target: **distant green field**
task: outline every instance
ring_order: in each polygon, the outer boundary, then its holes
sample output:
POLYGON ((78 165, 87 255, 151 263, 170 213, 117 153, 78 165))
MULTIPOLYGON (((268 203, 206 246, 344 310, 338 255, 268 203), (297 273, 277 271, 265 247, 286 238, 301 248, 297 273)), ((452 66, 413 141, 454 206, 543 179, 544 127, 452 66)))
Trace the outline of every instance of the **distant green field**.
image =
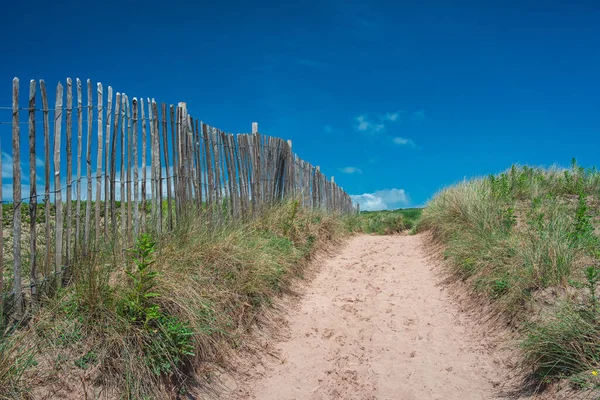
POLYGON ((363 211, 349 221, 351 230, 355 232, 361 232, 371 234, 379 234, 383 235, 412 230, 416 225, 421 216, 422 208, 407 208, 405 209, 374 211, 363 211))

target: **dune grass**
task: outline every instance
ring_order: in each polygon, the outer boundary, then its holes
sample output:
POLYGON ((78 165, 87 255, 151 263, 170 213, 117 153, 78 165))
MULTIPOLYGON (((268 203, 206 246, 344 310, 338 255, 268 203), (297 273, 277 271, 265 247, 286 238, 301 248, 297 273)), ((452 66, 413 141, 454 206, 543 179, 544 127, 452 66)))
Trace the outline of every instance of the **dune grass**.
POLYGON ((547 169, 514 166, 506 172, 499 175, 465 181, 438 193, 425 208, 419 226, 419 230, 429 230, 435 240, 444 244, 444 256, 454 277, 468 282, 476 295, 487 299, 512 322, 522 335, 523 368, 541 382, 569 376, 580 384, 596 384, 596 371, 600 366, 600 318, 595 294, 600 256, 599 224, 600 174, 594 169, 582 169, 574 161, 570 169, 553 168, 547 169))
POLYGON ((408 208, 406 209, 375 211, 363 211, 359 214, 348 217, 346 222, 351 232, 362 233, 384 235, 403 232, 415 228, 421 215, 422 209, 418 208, 408 208))
POLYGON ((162 398, 183 393, 194 384, 192 377, 202 375, 209 380, 213 368, 227 366, 227 353, 247 340, 249 327, 256 323, 275 297, 286 291, 293 279, 302 277, 302 270, 315 252, 332 244, 347 232, 340 217, 301 209, 295 200, 270 208, 252 222, 211 224, 206 216, 190 218, 172 234, 159 238, 142 234, 126 263, 117 261, 109 250, 75 266, 71 283, 46 299, 26 326, 0 340, 0 393, 14 397, 43 393, 61 397, 60 387, 65 382, 77 387, 80 398, 120 398, 127 399, 162 398))

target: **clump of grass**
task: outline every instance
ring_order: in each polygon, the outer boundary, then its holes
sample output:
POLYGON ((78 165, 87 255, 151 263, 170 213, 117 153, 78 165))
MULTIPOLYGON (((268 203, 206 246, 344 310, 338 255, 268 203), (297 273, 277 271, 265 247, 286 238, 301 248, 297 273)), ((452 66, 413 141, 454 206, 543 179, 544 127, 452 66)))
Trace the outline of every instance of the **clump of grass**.
MULTIPOLYGON (((454 276, 470 283, 476 294, 487 298, 523 332, 525 355, 523 365, 528 369, 533 369, 540 379, 579 374, 596 365, 600 343, 596 321, 596 300, 583 307, 572 302, 576 295, 569 291, 569 282, 586 279, 585 266, 598 261, 600 254, 599 240, 595 230, 600 215, 597 204, 600 191, 600 174, 594 169, 583 170, 574 160, 570 169, 545 169, 515 166, 500 175, 466 181, 438 193, 425 208, 419 224, 419 230, 430 230, 434 239, 444 244, 444 255, 454 276), (557 312, 542 312, 543 318, 534 320, 534 310, 547 310, 558 306, 557 312), (548 300, 548 293, 556 293, 548 300)), ((597 280, 588 275, 588 288, 593 294, 597 280)))
POLYGON ((597 284, 600 279, 600 269, 596 266, 590 266, 585 269, 586 282, 578 284, 586 289, 587 295, 583 302, 578 304, 568 301, 563 301, 559 308, 555 310, 543 320, 528 324, 525 338, 522 344, 525 356, 524 361, 527 366, 533 369, 536 376, 542 380, 565 377, 577 377, 578 382, 586 375, 581 372, 596 371, 600 366, 600 323, 598 311, 597 284))
POLYGON ((28 340, 28 332, 20 332, 16 334, 10 329, 6 329, 0 332, 0 399, 5 399, 18 398, 26 394, 26 387, 23 380, 23 375, 26 370, 35 364, 34 354, 28 340))
MULTIPOLYGON (((93 388, 103 396, 134 399, 168 397, 176 392, 182 394, 191 383, 192 371, 210 371, 213 366, 227 366, 227 353, 247 339, 248 328, 258 321, 275 297, 285 292, 294 278, 302 276, 303 269, 314 252, 335 242, 345 232, 340 218, 317 211, 302 209, 297 201, 289 201, 265 210, 259 217, 247 222, 216 222, 204 214, 189 218, 173 232, 163 237, 140 235, 127 263, 116 261, 110 247, 73 267, 72 282, 44 301, 33 319, 35 346, 29 347, 40 364, 25 371, 25 376, 34 377, 44 385, 52 386, 57 379, 88 382, 87 389, 93 388)), ((2 368, 6 365, 0 349, 0 389, 3 383, 2 368)))
POLYGON ((370 234, 387 235, 411 230, 416 226, 420 217, 422 209, 417 208, 405 209, 377 211, 368 212, 364 211, 359 214, 346 217, 346 225, 351 232, 357 232, 370 234))

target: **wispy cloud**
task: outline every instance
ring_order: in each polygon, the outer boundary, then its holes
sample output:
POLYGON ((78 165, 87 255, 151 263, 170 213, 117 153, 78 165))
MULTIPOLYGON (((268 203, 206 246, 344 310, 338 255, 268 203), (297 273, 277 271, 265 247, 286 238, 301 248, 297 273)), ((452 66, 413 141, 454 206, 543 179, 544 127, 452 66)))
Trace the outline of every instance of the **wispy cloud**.
POLYGON ((360 204, 360 210, 372 211, 401 208, 409 205, 410 200, 404 189, 398 189, 394 188, 392 189, 387 189, 376 191, 372 193, 366 193, 358 195, 352 195, 350 196, 353 202, 360 204))
POLYGON ((404 112, 405 111, 397 111, 395 112, 389 112, 380 117, 382 118, 381 119, 385 121, 395 122, 399 120, 404 112))
POLYGON ((12 156, 7 153, 3 152, 1 153, 2 163, 2 178, 12 178, 13 176, 13 160, 12 156))
POLYGON ((324 131, 327 133, 331 133, 333 132, 333 128, 329 125, 325 125, 324 127, 324 131))
POLYGON ((355 126, 356 130, 361 132, 365 132, 370 134, 374 134, 385 130, 385 125, 382 123, 375 123, 369 119, 367 115, 361 115, 356 118, 357 123, 355 126))
POLYGON ((345 168, 341 168, 340 171, 346 174, 361 174, 362 172, 363 171, 359 168, 353 167, 343 167, 345 168))
POLYGON ((399 137, 393 137, 392 140, 394 144, 399 145, 412 146, 412 147, 416 146, 413 140, 407 138, 399 137))

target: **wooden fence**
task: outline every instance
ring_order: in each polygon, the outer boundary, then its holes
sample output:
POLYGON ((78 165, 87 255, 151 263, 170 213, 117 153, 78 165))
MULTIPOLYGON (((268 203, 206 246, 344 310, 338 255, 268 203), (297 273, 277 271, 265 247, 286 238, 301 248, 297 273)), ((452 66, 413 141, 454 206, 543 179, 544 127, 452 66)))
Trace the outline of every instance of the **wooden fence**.
POLYGON ((125 250, 130 247, 138 233, 150 230, 158 234, 175 229, 190 213, 199 212, 216 221, 252 218, 267 206, 288 198, 296 198, 303 206, 342 214, 356 211, 348 194, 313 166, 293 153, 291 141, 259 134, 257 124, 253 122, 251 134, 228 134, 191 117, 185 103, 174 105, 159 104, 153 99, 133 99, 108 87, 106 93, 101 82, 94 89, 90 80, 86 82, 86 98, 82 81, 67 79, 65 85, 58 82, 54 107, 50 109, 46 84, 40 79, 38 95, 36 80, 30 81, 27 108, 19 105, 19 79, 13 79, 12 125, 12 205, 3 203, 3 216, 6 207, 12 208, 12 223, 0 223, 0 302, 6 292, 3 281, 5 264, 12 267, 11 297, 15 315, 22 315, 27 287, 33 302, 44 281, 51 277, 60 285, 62 273, 79 257, 97 250, 100 244, 109 241, 125 250), (27 146, 29 155, 29 177, 21 171, 21 146, 27 146), (28 127, 28 143, 21 143, 21 125, 28 127), (29 194, 23 195, 23 180, 28 182, 29 194), (43 166, 43 176, 38 176, 37 166, 43 166), (21 120, 23 113, 28 116, 27 123, 21 120), (40 115, 42 130, 38 129, 40 115))

